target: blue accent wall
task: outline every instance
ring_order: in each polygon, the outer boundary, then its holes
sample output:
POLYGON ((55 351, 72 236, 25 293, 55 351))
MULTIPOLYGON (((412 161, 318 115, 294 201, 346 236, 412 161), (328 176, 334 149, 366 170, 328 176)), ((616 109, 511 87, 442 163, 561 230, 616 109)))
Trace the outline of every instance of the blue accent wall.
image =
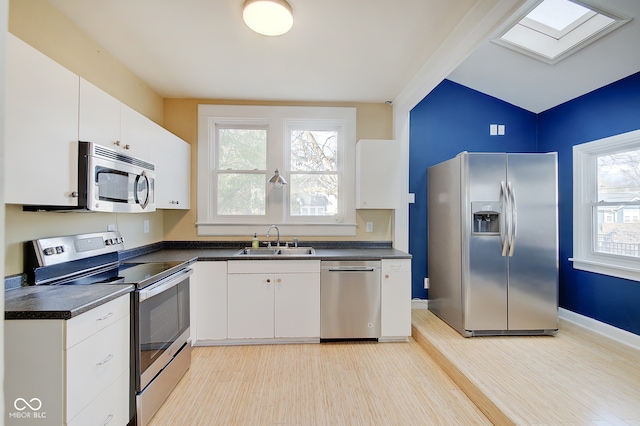
POLYGON ((423 287, 423 279, 428 276, 427 263, 427 193, 426 171, 428 167, 453 157, 462 151, 509 152, 558 152, 559 196, 560 306, 567 309, 640 335, 640 283, 572 269, 572 264, 567 260, 573 253, 572 192, 572 146, 578 144, 622 133, 640 128, 640 72, 631 76, 536 115, 528 111, 447 80, 443 81, 411 111, 409 181, 410 192, 415 193, 416 201, 409 209, 409 250, 413 256, 412 285, 413 298, 427 298, 427 292, 423 287), (506 124, 506 136, 489 136, 489 124, 506 124))
POLYGON ((573 188, 572 147, 578 144, 640 129, 640 72, 543 112, 538 115, 538 145, 541 150, 558 151, 559 193, 560 299, 560 306, 569 310, 636 334, 640 334, 640 282, 632 281, 599 274, 576 270, 568 260, 573 254, 573 188))
POLYGON ((431 166, 454 157, 462 151, 475 152, 537 152, 537 116, 533 113, 448 80, 444 80, 411 111, 410 130, 409 191, 415 194, 415 203, 409 206, 409 250, 412 255, 412 297, 423 299, 427 298, 427 292, 424 288, 424 278, 428 277, 427 264, 427 168, 431 166), (490 124, 504 124, 506 128, 505 136, 489 136, 490 124))

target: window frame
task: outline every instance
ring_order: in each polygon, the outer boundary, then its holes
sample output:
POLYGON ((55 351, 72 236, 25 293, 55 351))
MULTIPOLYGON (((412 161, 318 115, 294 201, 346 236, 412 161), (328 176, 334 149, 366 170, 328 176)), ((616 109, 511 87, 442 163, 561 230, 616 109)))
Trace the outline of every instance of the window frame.
POLYGON ((597 156, 611 154, 640 148, 640 129, 625 133, 573 146, 573 259, 573 267, 577 269, 631 280, 640 281, 640 259, 614 254, 596 252, 593 247, 593 240, 595 231, 593 212, 597 202, 597 156))
MULTIPOLYGON (((340 182, 344 179, 345 171, 344 156, 345 158, 344 123, 333 120, 296 120, 286 119, 283 124, 284 130, 285 166, 286 174, 291 183, 291 157, 290 153, 291 145, 291 132, 297 130, 313 128, 311 130, 333 131, 337 131, 338 135, 337 157, 336 172, 330 173, 309 173, 312 174, 336 174, 338 177, 338 202, 339 206, 345 206, 345 191, 340 182)), ((339 222, 343 221, 343 217, 291 215, 290 190, 290 186, 287 189, 287 204, 285 213, 288 222, 293 223, 303 223, 312 217, 316 223, 326 223, 339 222)), ((343 215, 344 208, 339 208, 338 216, 343 215)))
POLYGON ((276 224, 282 236, 356 236, 355 176, 356 107, 258 106, 202 104, 198 106, 198 143, 197 214, 196 227, 198 236, 244 236, 262 232, 261 227, 276 224), (341 128, 341 138, 338 155, 338 167, 340 172, 339 197, 339 213, 333 216, 291 216, 289 210, 289 189, 287 184, 281 189, 269 187, 267 180, 277 167, 288 182, 290 174, 289 144, 289 130, 304 124, 331 129, 341 128), (219 126, 257 127, 267 126, 267 133, 266 216, 217 216, 216 205, 216 180, 212 177, 216 164, 216 133, 219 126))

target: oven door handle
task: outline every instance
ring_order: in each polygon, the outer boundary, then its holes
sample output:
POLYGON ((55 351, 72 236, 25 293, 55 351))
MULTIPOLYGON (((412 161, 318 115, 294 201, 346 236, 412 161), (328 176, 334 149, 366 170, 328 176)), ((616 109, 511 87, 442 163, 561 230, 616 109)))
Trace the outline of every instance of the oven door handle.
POLYGON ((191 275, 193 271, 190 267, 183 270, 166 278, 161 280, 154 284, 146 288, 139 291, 139 300, 140 302, 144 301, 165 291, 175 286, 191 275))

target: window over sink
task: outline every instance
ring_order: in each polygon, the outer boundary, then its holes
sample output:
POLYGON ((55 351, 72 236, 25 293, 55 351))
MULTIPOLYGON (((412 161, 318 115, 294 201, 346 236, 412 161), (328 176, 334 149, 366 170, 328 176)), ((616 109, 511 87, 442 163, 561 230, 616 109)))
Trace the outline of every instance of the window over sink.
POLYGON ((199 105, 198 156, 198 235, 249 235, 254 233, 257 225, 277 224, 284 235, 309 236, 323 235, 344 236, 355 236, 355 141, 356 109, 348 107, 300 107, 213 105, 199 105), (267 182, 277 169, 288 184, 274 188, 267 182))

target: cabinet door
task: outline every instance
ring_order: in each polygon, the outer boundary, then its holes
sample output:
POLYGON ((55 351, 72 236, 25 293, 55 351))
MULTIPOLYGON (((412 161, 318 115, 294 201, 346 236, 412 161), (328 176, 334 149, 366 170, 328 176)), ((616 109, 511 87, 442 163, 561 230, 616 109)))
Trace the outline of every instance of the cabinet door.
POLYGON ((275 337, 320 337, 320 273, 291 273, 289 274, 276 274, 275 279, 275 337))
POLYGON ((120 143, 120 111, 121 103, 116 99, 89 82, 81 78, 80 83, 79 124, 79 140, 84 141, 93 142, 112 149, 118 149, 117 143, 120 143))
POLYGON ((356 145, 356 208, 365 209, 397 209, 400 204, 401 168, 399 144, 393 140, 360 140, 356 145))
POLYGON ((228 274, 228 338, 274 338, 274 274, 228 274))
POLYGON ((381 265, 382 269, 381 298, 381 335, 384 337, 402 337, 411 335, 411 261, 407 259, 391 260, 393 259, 382 259, 381 265))
POLYGON ((151 126, 151 122, 148 118, 126 105, 120 104, 120 150, 124 153, 131 156, 143 159, 148 161, 149 155, 149 134, 151 126))
POLYGON ((194 268, 195 282, 192 274, 192 280, 195 284, 195 294, 192 294, 192 300, 195 304, 195 310, 191 312, 195 314, 195 321, 192 321, 192 331, 195 327, 196 338, 193 342, 199 341, 227 339, 227 262, 197 262, 194 268))
POLYGON ((190 209, 190 180, 191 150, 189 144, 163 128, 152 123, 150 157, 156 166, 155 202, 157 208, 166 209, 190 209))
POLYGON ((5 143, 5 202, 13 204, 34 204, 68 206, 77 206, 77 199, 71 195, 78 189, 77 173, 78 161, 78 101, 79 77, 13 35, 7 32, 5 143))

